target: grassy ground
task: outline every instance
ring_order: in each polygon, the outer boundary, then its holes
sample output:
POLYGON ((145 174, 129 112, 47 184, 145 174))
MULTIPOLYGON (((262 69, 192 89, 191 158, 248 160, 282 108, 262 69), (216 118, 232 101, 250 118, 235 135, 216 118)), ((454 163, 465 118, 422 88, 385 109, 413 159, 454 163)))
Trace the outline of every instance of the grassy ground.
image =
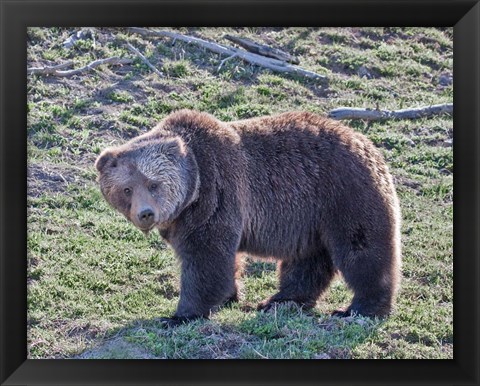
POLYGON ((53 28, 32 28, 28 30, 28 67, 73 61, 78 68, 95 59, 116 56, 134 57, 125 47, 125 39, 141 51, 166 76, 159 78, 137 57, 132 65, 99 68, 79 76, 65 78, 34 76, 28 78, 28 346, 30 358, 402 358, 453 358, 453 353, 452 180, 452 148, 453 122, 451 116, 370 123, 359 121, 346 122, 366 135, 383 151, 395 178, 403 214, 403 281, 395 314, 386 321, 358 318, 339 319, 328 316, 333 309, 348 305, 352 295, 339 277, 313 311, 307 313, 288 305, 266 314, 251 311, 258 301, 274 293, 277 282, 274 263, 249 260, 244 278, 245 295, 239 305, 222 309, 208 321, 200 321, 172 330, 161 330, 155 318, 173 313, 179 296, 179 269, 173 254, 155 233, 147 238, 105 203, 95 182, 94 159, 104 147, 122 142, 148 130, 160 119, 177 108, 192 108, 213 113, 223 121, 294 110, 306 110, 324 114, 339 106, 397 109, 452 101, 452 29, 392 28, 256 28, 234 29, 183 28, 181 32, 227 44, 224 34, 240 35, 281 48, 299 57, 303 67, 329 77, 329 86, 313 81, 275 73, 245 63, 234 57, 217 70, 222 57, 189 44, 164 39, 144 38, 116 29, 92 29, 92 37, 67 50, 62 44, 75 29, 53 28))

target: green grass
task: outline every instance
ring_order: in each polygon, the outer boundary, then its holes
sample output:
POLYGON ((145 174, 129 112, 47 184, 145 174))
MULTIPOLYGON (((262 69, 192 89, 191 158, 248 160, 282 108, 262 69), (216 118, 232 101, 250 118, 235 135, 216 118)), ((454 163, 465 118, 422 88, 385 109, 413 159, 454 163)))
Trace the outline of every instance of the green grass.
POLYGON ((334 108, 344 106, 395 109, 453 101, 453 85, 440 85, 439 78, 452 74, 452 29, 415 28, 183 28, 178 31, 229 45, 224 34, 239 35, 277 46, 299 57, 301 66, 327 76, 329 84, 276 73, 246 63, 234 57, 217 70, 223 57, 178 41, 173 46, 169 39, 147 39, 116 29, 91 29, 96 41, 87 40, 68 50, 61 45, 75 29, 68 28, 28 28, 28 67, 58 64, 72 59, 76 68, 96 59, 114 56, 133 57, 120 40, 130 40, 165 77, 158 77, 137 57, 132 65, 101 67, 79 76, 63 78, 32 76, 28 78, 28 285, 28 349, 30 358, 349 358, 453 358, 453 120, 449 115, 426 119, 377 122, 351 121, 345 123, 368 136, 383 152, 394 176, 402 208, 403 280, 394 315, 386 320, 373 320, 359 317, 340 319, 329 316, 333 310, 349 304, 352 294, 338 276, 313 311, 307 312, 288 304, 265 314, 254 311, 257 302, 274 293, 278 283, 273 262, 248 259, 243 279, 244 293, 240 303, 218 310, 208 321, 197 321, 170 331, 162 329, 157 318, 174 312, 179 296, 179 266, 173 254, 156 233, 146 237, 106 204, 97 186, 94 160, 103 148, 123 142, 150 129, 159 120, 178 108, 191 108, 209 112, 226 121, 294 110, 305 110, 323 114, 334 108), (112 33, 121 39, 110 39, 112 33))

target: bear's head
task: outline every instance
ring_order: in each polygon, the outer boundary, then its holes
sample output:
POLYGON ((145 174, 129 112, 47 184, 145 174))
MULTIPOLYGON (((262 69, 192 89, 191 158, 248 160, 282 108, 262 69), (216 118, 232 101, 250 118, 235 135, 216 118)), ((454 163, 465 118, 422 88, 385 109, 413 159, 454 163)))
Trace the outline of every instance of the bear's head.
POLYGON ((170 223, 189 205, 197 198, 199 185, 198 168, 194 157, 181 138, 176 137, 164 138, 156 138, 141 137, 116 148, 106 148, 97 159, 95 165, 99 173, 98 179, 102 193, 111 206, 120 212, 137 227, 146 233, 155 227, 162 228, 170 223))

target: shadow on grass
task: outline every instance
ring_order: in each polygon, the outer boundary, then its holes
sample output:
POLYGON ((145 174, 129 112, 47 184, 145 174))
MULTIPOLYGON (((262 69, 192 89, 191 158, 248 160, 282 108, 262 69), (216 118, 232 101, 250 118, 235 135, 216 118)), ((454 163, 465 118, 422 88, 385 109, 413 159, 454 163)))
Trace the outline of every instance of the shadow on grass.
POLYGON ((289 303, 278 306, 268 313, 254 311, 244 312, 241 304, 223 308, 209 320, 197 320, 175 328, 165 329, 159 319, 135 320, 124 327, 115 329, 107 333, 107 338, 96 342, 75 358, 80 359, 349 359, 354 348, 373 336, 383 321, 360 317, 337 318, 320 314, 314 311, 305 312, 295 305, 289 303))
POLYGON ((121 328, 115 329, 107 333, 107 337, 101 341, 96 342, 81 354, 74 359, 234 359, 239 357, 243 347, 251 343, 254 338, 211 320, 198 320, 173 328, 164 328, 158 318, 136 320, 121 328))
MULTIPOLYGON (((375 334, 382 321, 363 317, 337 318, 321 312, 317 309, 306 311, 294 303, 287 303, 276 305, 268 312, 257 312, 253 303, 243 300, 221 308, 211 315, 211 320, 197 320, 174 328, 166 329, 158 318, 132 320, 127 325, 107 331, 104 339, 92 341, 88 349, 74 358, 81 359, 346 359, 351 357, 352 350, 375 334)), ((244 275, 251 279, 262 278, 265 273, 273 274, 276 269, 276 263, 272 261, 264 261, 247 258, 244 267, 244 275)), ((159 316, 166 316, 174 310, 163 310, 164 314, 159 316)))

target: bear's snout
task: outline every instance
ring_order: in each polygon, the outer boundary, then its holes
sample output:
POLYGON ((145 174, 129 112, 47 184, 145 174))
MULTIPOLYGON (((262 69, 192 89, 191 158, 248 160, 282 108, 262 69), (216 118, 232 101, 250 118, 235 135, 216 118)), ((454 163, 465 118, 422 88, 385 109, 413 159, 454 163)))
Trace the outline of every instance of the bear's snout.
POLYGON ((154 223, 155 219, 154 213, 152 209, 150 208, 143 208, 137 215, 138 220, 142 227, 143 228, 148 228, 154 223))

